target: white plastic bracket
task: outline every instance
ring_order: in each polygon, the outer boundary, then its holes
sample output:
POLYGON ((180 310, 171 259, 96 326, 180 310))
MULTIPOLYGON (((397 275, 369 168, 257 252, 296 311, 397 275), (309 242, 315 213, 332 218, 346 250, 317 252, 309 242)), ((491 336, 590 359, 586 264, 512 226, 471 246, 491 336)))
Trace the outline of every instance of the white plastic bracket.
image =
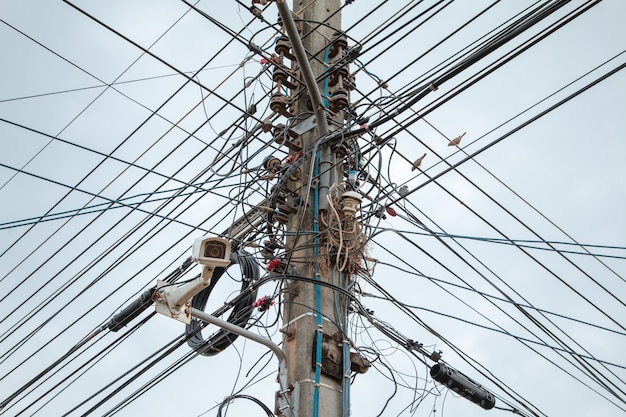
POLYGON ((157 280, 157 290, 155 296, 155 300, 156 312, 187 324, 191 323, 191 298, 201 291, 209 285, 214 269, 204 265, 201 276, 179 287, 161 280, 157 280))

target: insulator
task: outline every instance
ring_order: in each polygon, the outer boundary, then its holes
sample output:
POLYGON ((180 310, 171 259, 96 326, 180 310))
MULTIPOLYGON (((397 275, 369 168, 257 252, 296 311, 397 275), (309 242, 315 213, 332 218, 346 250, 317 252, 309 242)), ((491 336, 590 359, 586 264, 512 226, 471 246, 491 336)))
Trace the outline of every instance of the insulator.
POLYGON ((272 155, 268 155, 263 161, 263 167, 268 171, 272 171, 280 165, 280 160, 276 157, 272 155))
MULTIPOLYGON (((276 66, 273 71, 272 78, 274 82, 287 85, 287 82, 289 77, 289 73, 280 67, 276 66)), ((293 87, 288 87, 291 88, 293 87)))
POLYGON ((356 192, 352 191, 347 191, 341 196, 340 201, 341 209, 345 216, 353 216, 355 215, 362 200, 362 198, 360 194, 356 192))
POLYGON ((291 54, 291 43, 288 37, 282 36, 276 40, 275 51, 278 55, 286 57, 292 61, 296 58, 291 54))
POLYGON ((291 214, 296 212, 297 210, 289 205, 285 203, 283 203, 277 205, 277 209, 281 212, 287 214, 291 214))
POLYGON ((334 87, 340 80, 344 80, 349 76, 349 72, 347 67, 345 66, 341 66, 343 67, 338 68, 331 73, 329 80, 329 86, 334 87))
POLYGON ((273 127, 272 121, 268 119, 264 119, 261 126, 262 131, 265 133, 269 132, 273 127))
POLYGON ((280 212, 276 212, 273 217, 275 221, 276 221, 281 224, 287 224, 289 220, 289 218, 287 214, 280 212))
POLYGON ((349 101, 348 94, 347 90, 341 88, 337 88, 333 93, 329 101, 329 105, 330 109, 334 112, 338 112, 342 110, 347 106, 349 101))
POLYGON ((347 38, 345 33, 341 32, 335 32, 331 40, 332 46, 329 52, 329 57, 333 58, 341 51, 343 51, 347 46, 347 38))
POLYGON ((286 203, 286 200, 288 196, 287 192, 282 188, 278 188, 274 185, 271 190, 271 194, 275 194, 276 202, 279 203, 286 203))
POLYGON ((284 94, 276 93, 271 96, 270 102, 270 109, 276 113, 286 117, 292 117, 293 115, 289 112, 288 107, 290 103, 288 98, 284 94))

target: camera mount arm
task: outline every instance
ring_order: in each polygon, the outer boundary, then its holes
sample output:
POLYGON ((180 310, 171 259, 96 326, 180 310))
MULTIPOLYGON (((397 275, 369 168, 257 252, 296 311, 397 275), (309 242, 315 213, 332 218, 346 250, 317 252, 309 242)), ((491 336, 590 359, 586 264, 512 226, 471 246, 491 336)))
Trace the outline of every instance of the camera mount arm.
POLYGON ((202 273, 196 278, 179 287, 157 279, 157 289, 155 294, 156 308, 156 312, 160 313, 188 324, 191 322, 191 299, 205 288, 209 286, 214 271, 216 267, 227 268, 231 262, 231 244, 227 239, 216 237, 201 237, 194 240, 192 248, 192 259, 196 262, 202 265, 202 273))

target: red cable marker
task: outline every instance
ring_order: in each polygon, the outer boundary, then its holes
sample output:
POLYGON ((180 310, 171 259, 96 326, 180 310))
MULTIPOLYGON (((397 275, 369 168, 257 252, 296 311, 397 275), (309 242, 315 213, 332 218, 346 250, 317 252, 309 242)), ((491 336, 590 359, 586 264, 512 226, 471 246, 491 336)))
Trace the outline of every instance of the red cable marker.
POLYGON ((253 303, 253 307, 258 308, 260 312, 261 311, 267 311, 273 304, 274 306, 274 301, 269 298, 269 296, 264 296, 257 300, 253 303))

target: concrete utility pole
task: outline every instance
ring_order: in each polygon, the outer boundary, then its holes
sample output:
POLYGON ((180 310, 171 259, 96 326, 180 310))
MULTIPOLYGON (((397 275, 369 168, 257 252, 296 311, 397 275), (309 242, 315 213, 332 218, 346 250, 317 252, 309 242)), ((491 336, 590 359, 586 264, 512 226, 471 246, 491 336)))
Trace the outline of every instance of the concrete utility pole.
MULTIPOLYGON (((341 331, 334 323, 344 323, 346 314, 346 301, 330 289, 307 282, 292 280, 286 284, 283 311, 283 347, 288 363, 288 382, 295 387, 292 401, 298 417, 340 417, 348 414, 344 404, 343 380, 347 377, 344 368, 341 331)), ((306 85, 300 85, 300 93, 307 91, 299 99, 296 106, 297 117, 315 115, 316 127, 301 134, 302 149, 306 150, 314 147, 319 138, 332 129, 332 118, 342 122, 343 110, 328 112, 322 96, 329 91, 320 75, 324 74, 329 57, 328 51, 335 33, 341 29, 340 0, 294 1, 294 17, 295 25, 291 26, 286 4, 279 0, 276 2, 300 70, 299 77, 306 85), (299 49, 298 39, 294 39, 296 25, 304 49, 299 49), (322 26, 313 22, 325 22, 322 26), (315 78, 320 80, 315 86, 315 78)), ((289 184, 291 189, 300 189, 300 199, 308 203, 303 216, 295 215, 288 233, 287 250, 291 249, 289 264, 291 271, 297 270, 299 275, 342 286, 346 278, 337 270, 334 262, 324 268, 317 262, 320 256, 318 233, 323 231, 318 218, 327 212, 328 201, 326 195, 333 184, 338 185, 343 179, 343 173, 335 165, 335 158, 329 146, 320 146, 319 180, 312 181, 309 189, 308 175, 315 160, 315 156, 302 166, 300 179, 289 184)))

